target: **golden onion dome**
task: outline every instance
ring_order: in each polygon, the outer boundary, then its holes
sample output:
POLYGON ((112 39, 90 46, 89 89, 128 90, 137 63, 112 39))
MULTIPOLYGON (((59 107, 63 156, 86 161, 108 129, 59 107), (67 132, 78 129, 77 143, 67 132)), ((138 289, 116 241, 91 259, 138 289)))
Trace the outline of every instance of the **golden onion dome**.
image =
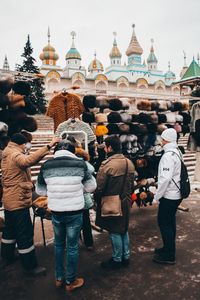
POLYGON ((55 48, 53 47, 49 44, 43 48, 43 52, 41 53, 39 57, 40 57, 41 60, 53 60, 57 61, 59 58, 58 54, 55 52, 55 48))
POLYGON ((109 55, 111 59, 112 58, 121 58, 122 55, 119 50, 117 46, 116 35, 118 34, 115 32, 113 32, 114 38, 113 46, 111 51, 109 55))

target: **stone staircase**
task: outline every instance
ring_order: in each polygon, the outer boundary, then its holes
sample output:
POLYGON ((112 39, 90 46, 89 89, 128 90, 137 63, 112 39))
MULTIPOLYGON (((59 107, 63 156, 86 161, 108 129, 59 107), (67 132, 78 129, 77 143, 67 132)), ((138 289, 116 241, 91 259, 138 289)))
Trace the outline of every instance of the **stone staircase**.
MULTIPOLYGON (((33 147, 32 146, 31 152, 32 152, 49 143, 53 135, 53 123, 52 119, 46 116, 40 115, 36 115, 35 117, 38 123, 38 129, 37 131, 33 133, 33 139, 32 143, 33 147)), ((191 180, 194 174, 196 160, 195 157, 195 152, 191 152, 187 151, 187 145, 188 135, 185 136, 180 138, 179 141, 179 145, 183 146, 185 150, 184 160, 186 164, 190 178, 191 180)), ((45 161, 51 157, 52 157, 52 153, 48 155, 36 165, 32 167, 31 166, 32 177, 34 181, 35 181, 39 172, 41 164, 45 161)))

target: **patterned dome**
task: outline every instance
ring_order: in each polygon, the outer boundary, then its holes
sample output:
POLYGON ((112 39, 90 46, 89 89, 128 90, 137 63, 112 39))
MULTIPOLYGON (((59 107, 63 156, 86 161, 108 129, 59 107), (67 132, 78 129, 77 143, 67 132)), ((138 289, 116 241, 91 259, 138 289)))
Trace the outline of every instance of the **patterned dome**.
POLYGON ((74 48, 70 48, 70 49, 67 53, 65 58, 66 60, 69 59, 77 59, 81 60, 81 55, 80 54, 75 47, 74 48))
POLYGON ((120 52, 117 46, 117 42, 115 36, 116 36, 116 32, 112 33, 114 34, 114 40, 112 49, 109 55, 111 59, 112 58, 121 58, 122 54, 120 52))
POLYGON ((52 60, 55 62, 52 64, 56 64, 55 63, 59 58, 59 57, 55 51, 55 48, 54 47, 50 45, 50 30, 48 27, 48 35, 47 33, 48 39, 48 45, 43 48, 43 52, 39 56, 42 61, 45 60, 52 60))
POLYGON ((55 52, 55 48, 53 47, 49 44, 43 48, 43 53, 40 54, 40 58, 42 61, 45 60, 53 60, 57 61, 59 58, 58 54, 55 52))
POLYGON ((152 45, 151 48, 150 53, 147 60, 147 63, 157 63, 158 61, 154 53, 154 49, 152 45))
POLYGON ((104 69, 102 63, 100 61, 95 58, 97 57, 95 57, 90 64, 88 68, 88 71, 95 71, 93 70, 102 71, 103 73, 104 69))
POLYGON ((137 39, 134 29, 135 25, 133 23, 133 30, 132 37, 130 43, 126 52, 126 55, 129 56, 133 54, 137 54, 141 55, 143 52, 143 50, 140 45, 137 39))
POLYGON ((67 53, 65 57, 66 60, 71 59, 76 59, 81 60, 81 56, 77 49, 76 49, 74 41, 76 34, 73 30, 71 33, 72 39, 72 44, 70 49, 67 53))

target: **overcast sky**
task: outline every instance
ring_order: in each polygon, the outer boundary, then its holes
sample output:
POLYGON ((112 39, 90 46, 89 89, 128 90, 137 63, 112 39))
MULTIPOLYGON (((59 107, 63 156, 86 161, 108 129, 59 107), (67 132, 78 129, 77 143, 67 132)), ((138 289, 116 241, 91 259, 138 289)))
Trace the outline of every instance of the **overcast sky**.
POLYGON ((187 65, 191 62, 193 56, 197 57, 197 53, 200 52, 200 0, 128 0, 78 0, 74 1, 64 0, 58 0, 54 1, 48 0, 1 0, 0 9, 0 68, 2 67, 5 54, 7 54, 10 68, 14 69, 15 63, 21 63, 21 56, 28 34, 30 34, 31 43, 34 50, 33 56, 36 58, 38 67, 41 63, 39 56, 43 48, 47 43, 47 32, 48 26, 50 26, 51 36, 51 44, 55 47, 59 57, 58 65, 65 67, 65 55, 71 45, 71 39, 70 32, 74 30, 77 34, 75 44, 82 57, 82 65, 87 67, 92 59, 95 49, 97 53, 97 58, 103 63, 104 67, 109 66, 109 53, 112 47, 113 39, 113 31, 117 31, 117 38, 118 46, 122 54, 122 62, 127 61, 125 52, 129 44, 132 33, 132 24, 135 23, 135 31, 139 42, 143 49, 143 53, 142 60, 147 59, 151 45, 150 40, 154 38, 154 47, 158 62, 158 69, 167 71, 168 60, 171 62, 171 68, 178 76, 183 65, 183 50, 185 50, 187 57, 187 65))

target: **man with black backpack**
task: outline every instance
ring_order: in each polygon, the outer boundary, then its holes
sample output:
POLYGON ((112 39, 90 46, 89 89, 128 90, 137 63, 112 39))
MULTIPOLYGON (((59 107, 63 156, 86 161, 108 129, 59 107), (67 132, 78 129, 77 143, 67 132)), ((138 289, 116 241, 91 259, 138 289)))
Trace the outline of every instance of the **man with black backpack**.
POLYGON ((175 264, 175 260, 176 248, 175 244, 176 236, 176 213, 177 209, 183 198, 185 198, 189 195, 190 189, 189 181, 186 168, 182 160, 182 155, 178 148, 177 141, 177 134, 175 129, 171 128, 163 131, 161 136, 164 153, 160 161, 158 171, 158 188, 154 198, 155 200, 159 201, 159 206, 157 219, 161 234, 163 242, 163 248, 155 248, 155 254, 153 258, 154 262, 162 264, 175 264))

